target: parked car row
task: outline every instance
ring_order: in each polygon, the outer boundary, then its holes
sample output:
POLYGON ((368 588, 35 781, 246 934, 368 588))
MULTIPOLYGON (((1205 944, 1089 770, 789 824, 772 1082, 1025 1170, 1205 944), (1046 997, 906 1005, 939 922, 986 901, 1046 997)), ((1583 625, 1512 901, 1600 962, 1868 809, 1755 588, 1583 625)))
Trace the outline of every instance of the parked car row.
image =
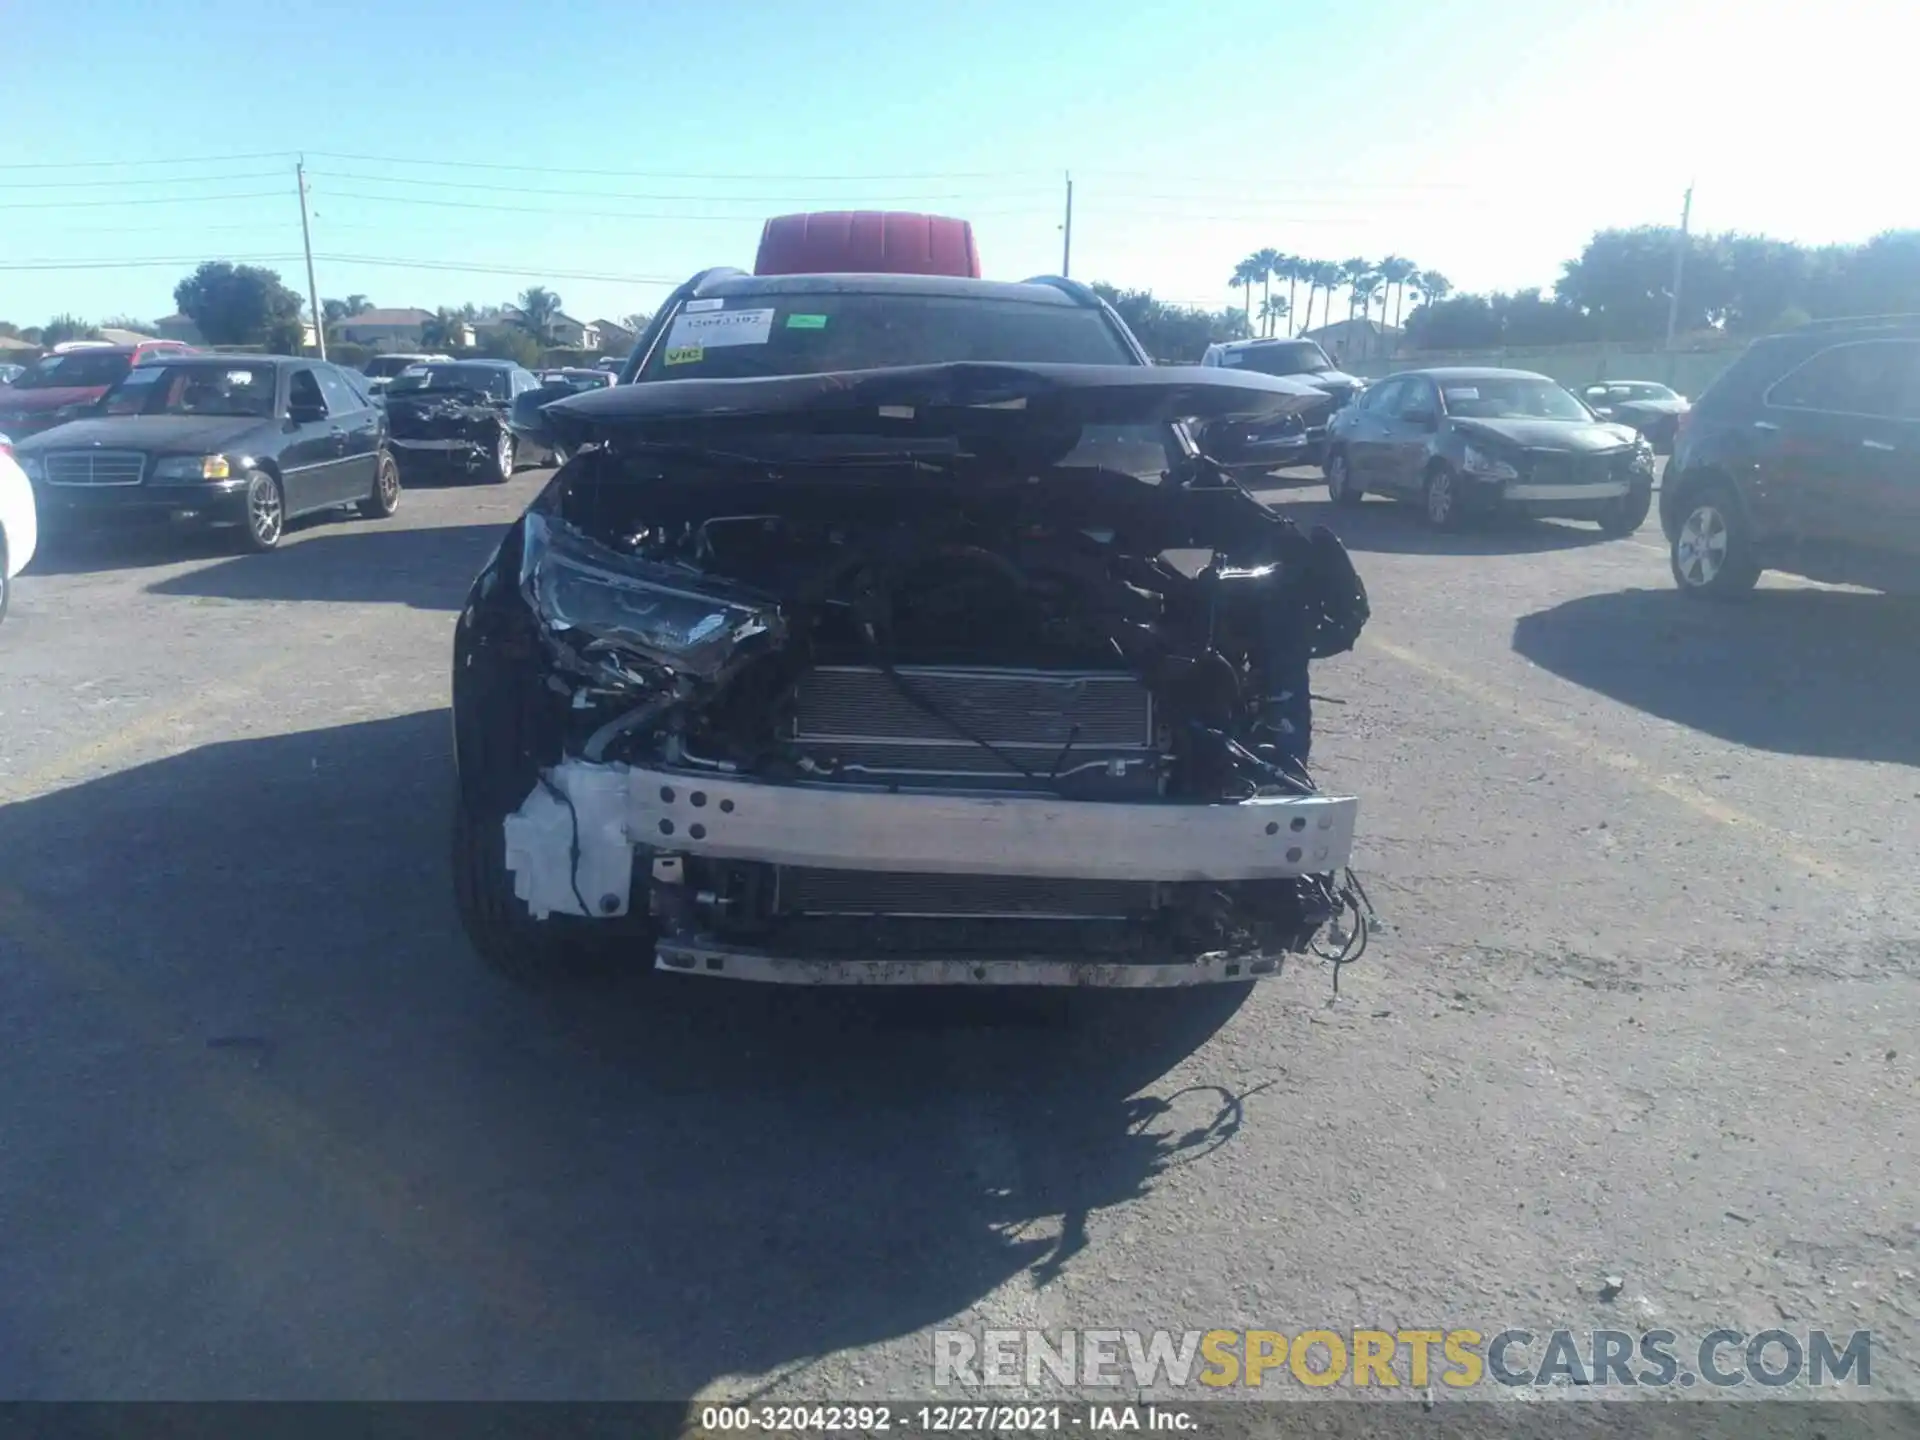
POLYGON ((1671 454, 1659 491, 1659 516, 1676 584, 1685 595, 1728 598, 1751 589, 1766 568, 1889 591, 1920 590, 1920 317, 1868 317, 1818 322, 1756 340, 1694 403, 1655 382, 1597 382, 1578 396, 1542 374, 1507 369, 1445 368, 1406 371, 1379 379, 1334 415, 1328 427, 1324 472, 1333 502, 1349 506, 1374 493, 1419 502, 1429 523, 1443 529, 1495 511, 1590 520, 1611 536, 1631 534, 1645 521, 1653 502, 1656 451, 1671 454))

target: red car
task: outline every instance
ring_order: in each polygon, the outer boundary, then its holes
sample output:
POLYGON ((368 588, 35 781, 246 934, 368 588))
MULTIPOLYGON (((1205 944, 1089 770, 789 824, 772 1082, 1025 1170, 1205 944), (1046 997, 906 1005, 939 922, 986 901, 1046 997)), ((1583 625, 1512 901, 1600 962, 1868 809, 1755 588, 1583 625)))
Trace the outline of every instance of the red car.
POLYGON ((60 424, 66 417, 60 413, 68 407, 93 403, 134 366, 147 360, 194 353, 190 347, 176 341, 154 340, 128 346, 106 345, 77 346, 45 356, 9 386, 0 389, 0 431, 18 440, 60 424))

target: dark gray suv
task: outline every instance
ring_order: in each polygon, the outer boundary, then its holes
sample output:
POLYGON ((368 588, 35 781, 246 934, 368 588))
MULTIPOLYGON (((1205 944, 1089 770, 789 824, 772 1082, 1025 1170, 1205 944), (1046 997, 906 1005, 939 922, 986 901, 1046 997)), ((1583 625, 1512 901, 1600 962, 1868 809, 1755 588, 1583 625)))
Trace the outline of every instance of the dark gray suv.
POLYGON ((1670 544, 1673 575, 1683 594, 1722 598, 1750 591, 1763 569, 1779 569, 1824 581, 1911 592, 1920 580, 1920 316, 1822 321, 1758 340, 1706 391, 1683 420, 1660 498, 1660 519, 1670 544))

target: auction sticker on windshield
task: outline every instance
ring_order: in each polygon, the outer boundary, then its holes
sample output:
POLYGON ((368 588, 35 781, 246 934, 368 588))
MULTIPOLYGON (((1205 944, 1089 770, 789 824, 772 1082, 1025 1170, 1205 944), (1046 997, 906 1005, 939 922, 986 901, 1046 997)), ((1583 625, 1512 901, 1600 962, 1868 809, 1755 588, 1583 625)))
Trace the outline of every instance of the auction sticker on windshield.
POLYGON ((747 310, 717 311, 694 314, 683 312, 675 318, 667 342, 668 349, 691 347, 709 349, 743 345, 763 345, 769 343, 775 311, 772 307, 747 310))
POLYGON ((666 367, 699 362, 704 358, 704 349, 698 345, 669 348, 665 353, 663 359, 666 367))

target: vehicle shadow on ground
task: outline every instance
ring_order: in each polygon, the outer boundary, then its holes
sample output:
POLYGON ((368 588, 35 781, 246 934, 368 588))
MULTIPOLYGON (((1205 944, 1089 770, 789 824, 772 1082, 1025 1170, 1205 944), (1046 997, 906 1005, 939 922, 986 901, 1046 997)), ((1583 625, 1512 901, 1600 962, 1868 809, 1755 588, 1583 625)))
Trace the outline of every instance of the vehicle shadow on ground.
POLYGON ((398 603, 421 609, 458 610, 469 585, 498 543, 510 516, 503 515, 500 523, 404 529, 368 522, 320 529, 271 553, 243 555, 157 581, 146 588, 152 594, 250 600, 398 603))
POLYGON ((1233 1140, 1244 1096, 1154 1083, 1229 1020, 1241 990, 1025 998, 805 992, 671 977, 530 997, 483 971, 457 930, 446 867, 450 749, 445 711, 208 746, 0 810, 0 974, 13 1016, 33 1016, 0 1050, 11 1305, 0 1390, 16 1396, 684 1398, 720 1376, 780 1371, 946 1320, 1007 1281, 1034 1287, 1076 1266, 1091 1214, 1141 1195, 1164 1170, 1233 1140))
POLYGON ((1426 524, 1418 505, 1370 499, 1356 507, 1338 507, 1328 501, 1294 499, 1291 491, 1260 494, 1263 501, 1307 530, 1323 523, 1337 535, 1349 550, 1373 553, 1490 556, 1552 552, 1590 547, 1608 541, 1597 528, 1584 523, 1547 521, 1515 516, 1467 518, 1457 530, 1437 531, 1426 524))
POLYGON ((1738 744, 1783 753, 1920 765, 1920 668, 1914 661, 1914 637, 1920 633, 1920 601, 1889 596, 1807 588, 1762 588, 1736 604, 1693 603, 1673 590, 1634 590, 1585 596, 1519 619, 1511 643, 1518 654, 1561 677, 1647 712, 1738 744))

